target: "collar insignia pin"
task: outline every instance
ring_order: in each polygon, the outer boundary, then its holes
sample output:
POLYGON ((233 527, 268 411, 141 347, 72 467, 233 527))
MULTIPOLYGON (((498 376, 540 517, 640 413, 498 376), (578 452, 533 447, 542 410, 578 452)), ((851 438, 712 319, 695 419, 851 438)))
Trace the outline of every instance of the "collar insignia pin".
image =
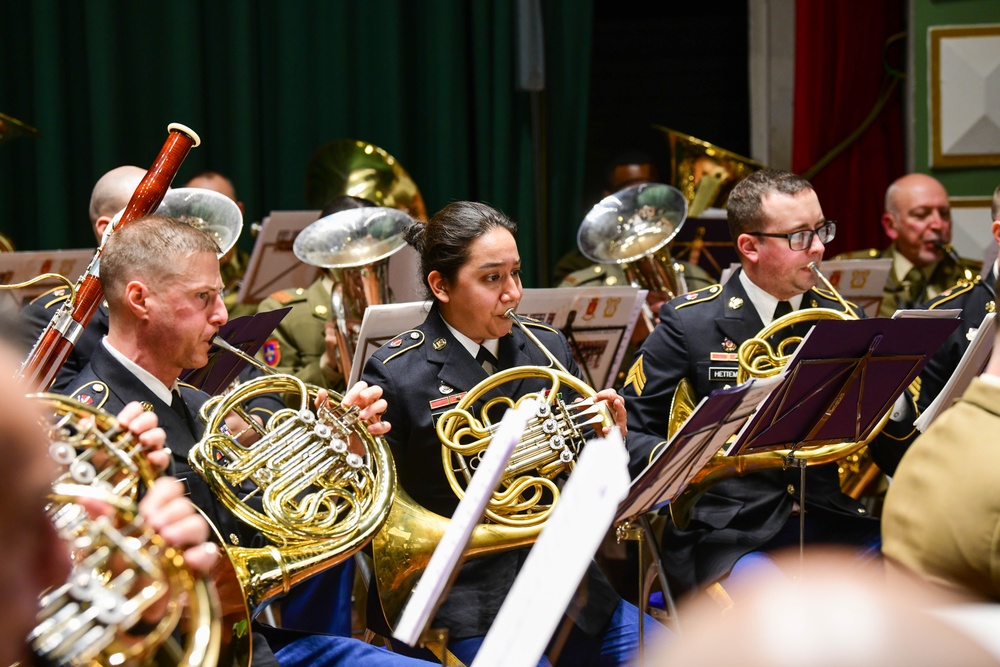
POLYGON ((146 412, 151 412, 154 410, 154 406, 150 402, 146 401, 141 402, 142 409, 146 412))
POLYGON ((447 342, 444 338, 438 338, 433 342, 433 346, 435 350, 441 350, 446 346, 447 342))
POLYGON ((992 300, 988 302, 987 303, 985 307, 987 313, 992 313, 996 311, 995 301, 992 300))
POLYGON ((737 310, 741 308, 744 302, 742 298, 734 296, 729 300, 728 304, 729 308, 733 310, 737 310))

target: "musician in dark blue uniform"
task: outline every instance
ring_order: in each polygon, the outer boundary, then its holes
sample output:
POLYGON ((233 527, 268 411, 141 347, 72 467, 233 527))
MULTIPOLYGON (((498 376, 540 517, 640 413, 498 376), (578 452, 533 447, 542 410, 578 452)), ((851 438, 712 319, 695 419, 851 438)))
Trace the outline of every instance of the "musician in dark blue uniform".
MULTIPOLYGON (((928 362, 921 374, 921 382, 918 406, 922 412, 937 397, 957 367, 973 336, 987 314, 996 311, 995 283, 998 275, 998 266, 996 259, 984 277, 975 282, 955 285, 924 305, 929 309, 960 309, 962 325, 953 332, 928 362)), ((995 243, 1000 247, 1000 186, 994 192, 992 204, 992 233, 995 243)))
MULTIPOLYGON (((176 382, 184 368, 200 368, 207 363, 212 338, 227 320, 215 243, 208 235, 178 221, 156 214, 133 221, 115 232, 102 252, 102 283, 109 306, 109 331, 73 384, 73 397, 115 412, 126 402, 137 400, 157 414, 173 455, 172 472, 186 484, 191 500, 207 513, 227 543, 256 547, 262 539, 216 500, 206 483, 188 466, 187 456, 205 430, 197 414, 209 395, 176 382)), ((426 664, 350 638, 277 629, 254 622, 253 665, 347 665, 360 664, 391 665, 426 664)), ((357 385, 344 400, 361 408, 360 418, 374 421, 369 427, 374 434, 382 434, 389 426, 377 423, 384 406, 379 388, 357 385)), ((242 604, 244 600, 223 594, 224 610, 242 604)))
MULTIPOLYGON (((365 365, 363 380, 383 388, 388 407, 382 418, 393 424, 388 436, 401 486, 423 507, 449 518, 459 503, 447 480, 442 463, 442 446, 435 430, 436 419, 492 371, 530 365, 553 366, 547 355, 504 315, 510 308, 516 309, 521 296, 520 259, 515 239, 516 225, 503 214, 482 203, 458 202, 447 205, 426 223, 416 223, 407 230, 407 241, 420 252, 420 270, 434 302, 421 326, 400 334, 374 353, 365 365), (492 356, 483 361, 482 347, 492 356)), ((470 664, 527 554, 525 548, 466 560, 431 626, 448 628, 451 652, 470 664)), ((623 665, 638 647, 638 610, 620 599, 593 563, 585 580, 586 602, 570 615, 575 625, 556 664, 589 665, 623 665)), ((556 330, 531 320, 523 322, 558 361, 577 377, 581 376, 565 338, 556 330)), ((546 388, 542 380, 526 379, 493 387, 488 395, 515 398, 546 388)), ((620 426, 624 426, 624 405, 612 389, 597 392, 598 399, 606 401, 620 426)), ((647 628, 654 630, 657 624, 647 616, 647 628)))
MULTIPOLYGON (((831 293, 815 288, 815 276, 807 265, 821 262, 825 243, 833 239, 836 223, 826 220, 815 192, 806 180, 787 172, 762 169, 739 183, 728 199, 728 218, 731 233, 743 264, 724 286, 716 285, 674 299, 660 310, 660 322, 638 351, 622 391, 628 407, 630 465, 632 474, 638 474, 666 441, 671 401, 679 382, 686 377, 693 385, 695 403, 715 389, 737 385, 737 347, 785 312, 811 308, 845 309, 831 293)), ((760 553, 798 543, 802 501, 799 469, 755 472, 712 485, 692 509, 690 523, 684 530, 669 522, 662 539, 664 565, 675 595, 708 586, 737 569, 769 562, 760 553)), ((805 541, 843 543, 869 548, 878 545, 879 525, 864 506, 841 492, 836 463, 807 468, 805 541)), ((810 323, 801 323, 786 334, 805 335, 810 323)), ((863 317, 861 310, 851 304, 854 315, 863 317)))

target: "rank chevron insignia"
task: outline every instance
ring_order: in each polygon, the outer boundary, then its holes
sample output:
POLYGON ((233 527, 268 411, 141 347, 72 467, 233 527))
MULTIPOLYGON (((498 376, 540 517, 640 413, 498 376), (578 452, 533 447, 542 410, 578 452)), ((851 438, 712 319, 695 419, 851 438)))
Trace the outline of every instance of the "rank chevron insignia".
POLYGON ((641 355, 629 370, 624 384, 626 386, 631 383, 634 387, 637 396, 641 394, 646 381, 646 377, 643 368, 643 359, 641 355))

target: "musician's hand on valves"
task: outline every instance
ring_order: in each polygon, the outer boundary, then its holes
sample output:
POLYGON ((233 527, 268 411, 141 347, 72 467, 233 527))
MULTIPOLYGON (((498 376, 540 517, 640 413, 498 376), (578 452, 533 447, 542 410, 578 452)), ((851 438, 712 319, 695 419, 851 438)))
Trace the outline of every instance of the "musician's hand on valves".
POLYGON ((136 436, 145 449, 147 459, 156 471, 162 473, 168 469, 171 459, 171 450, 165 446, 166 438, 165 431, 158 426, 158 418, 154 412, 145 410, 139 402, 133 401, 126 405, 117 416, 118 423, 136 436))
MULTIPOLYGON (((595 402, 604 402, 621 434, 622 438, 625 438, 627 431, 627 418, 624 400, 613 388, 608 388, 597 392, 594 397, 595 402)), ((611 428, 602 427, 602 437, 606 437, 611 428)))
MULTIPOLYGON (((357 381, 343 397, 343 405, 347 407, 356 407, 358 411, 358 419, 367 423, 367 429, 372 435, 381 436, 389 432, 392 426, 381 418, 387 407, 387 402, 382 397, 382 388, 376 385, 369 385, 363 381, 357 381)), ((326 390, 320 390, 317 396, 317 408, 327 397, 326 390)))
POLYGON ((163 477, 156 480, 139 503, 139 510, 147 524, 154 530, 170 545, 183 551, 185 563, 194 571, 203 574, 207 574, 220 555, 216 544, 208 541, 210 531, 208 523, 186 496, 184 484, 175 478, 163 477))

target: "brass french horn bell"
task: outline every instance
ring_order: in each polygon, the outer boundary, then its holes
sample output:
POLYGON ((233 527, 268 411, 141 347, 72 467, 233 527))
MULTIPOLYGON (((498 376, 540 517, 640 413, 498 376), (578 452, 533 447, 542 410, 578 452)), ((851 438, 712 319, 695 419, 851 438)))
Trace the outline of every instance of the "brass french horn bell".
POLYGON ((705 141, 654 123, 653 128, 664 134, 670 150, 672 182, 683 194, 689 203, 689 217, 697 217, 709 207, 724 208, 733 187, 751 173, 766 167, 753 160, 705 141))
POLYGON ((631 285, 665 293, 672 297, 684 292, 679 283, 678 270, 670 256, 668 244, 678 233, 687 217, 688 203, 681 191, 669 185, 657 183, 648 183, 628 187, 604 198, 590 210, 578 229, 578 246, 583 255, 597 263, 620 265, 631 285))
MULTIPOLYGON (((236 203, 223 194, 203 188, 174 188, 167 191, 155 213, 178 220, 204 232, 211 236, 220 249, 218 256, 223 257, 237 242, 242 231, 243 221, 242 213, 236 203)), ((112 219, 105 232, 105 238, 116 226, 123 211, 119 211, 112 219)))
POLYGON ((327 143, 314 153, 307 167, 305 183, 307 205, 320 210, 335 197, 347 195, 368 200, 379 206, 404 210, 417 220, 427 220, 427 212, 421 195, 414 181, 396 159, 382 148, 367 142, 351 139, 341 139, 327 143))

